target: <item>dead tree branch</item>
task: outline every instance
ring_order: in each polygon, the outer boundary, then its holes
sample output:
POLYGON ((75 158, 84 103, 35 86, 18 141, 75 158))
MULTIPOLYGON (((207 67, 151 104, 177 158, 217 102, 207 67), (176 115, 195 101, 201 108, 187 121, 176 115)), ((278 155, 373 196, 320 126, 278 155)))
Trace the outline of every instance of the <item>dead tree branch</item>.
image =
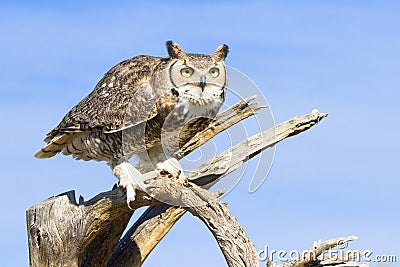
MULTIPOLYGON (((77 204, 73 191, 51 198, 36 205, 27 210, 27 219, 30 259, 30 266, 140 266, 151 251, 179 218, 187 211, 200 218, 214 235, 229 266, 258 266, 256 250, 230 211, 211 193, 196 186, 196 184, 207 188, 216 181, 236 169, 246 161, 263 150, 290 136, 295 135, 310 128, 328 115, 313 111, 312 113, 298 117, 267 130, 242 142, 202 165, 188 175, 194 185, 186 188, 165 179, 158 179, 155 172, 144 174, 155 179, 151 184, 155 186, 150 196, 138 190, 136 202, 130 204, 134 209, 145 206, 154 206, 147 210, 115 247, 133 212, 127 208, 124 195, 116 188, 98 195, 88 201, 77 204), (161 203, 157 199, 167 199, 182 207, 171 207, 161 203)), ((181 158, 206 142, 221 131, 254 114, 260 107, 256 104, 247 104, 253 99, 247 99, 220 114, 210 126, 190 140, 175 156, 181 158)))
MULTIPOLYGON (((191 172, 188 177, 192 179, 192 182, 205 188, 209 188, 216 180, 221 179, 228 174, 238 168, 245 162, 265 149, 273 146, 286 138, 293 136, 310 128, 328 115, 315 111, 311 113, 297 117, 276 126, 252 137, 240 143, 217 156, 217 157, 206 162, 191 172), (218 164, 226 162, 230 161, 229 167, 220 169, 218 164)), ((110 266, 123 266, 125 261, 135 257, 135 261, 129 261, 130 266, 140 266, 162 238, 167 234, 172 227, 184 214, 185 210, 179 207, 172 207, 166 204, 160 204, 158 205, 149 207, 128 231, 118 244, 110 262, 110 266)))
MULTIPOLYGON (((29 225, 31 225, 29 235, 29 241, 32 257, 30 258, 32 266, 78 266, 96 264, 103 266, 109 260, 99 253, 97 259, 95 263, 88 254, 84 257, 86 249, 97 236, 97 233, 109 229, 112 221, 119 216, 127 216, 131 214, 123 200, 123 196, 116 190, 108 192, 115 198, 116 202, 110 202, 109 198, 97 198, 96 203, 92 200, 77 206, 72 192, 46 200, 28 211, 29 225), (49 220, 49 216, 59 220, 49 220)), ((213 234, 220 245, 221 250, 230 266, 238 266, 238 262, 245 262, 247 266, 258 266, 256 250, 240 225, 224 204, 219 201, 216 194, 212 193, 193 184, 189 187, 183 187, 176 181, 157 177, 157 172, 151 172, 156 178, 151 183, 154 187, 151 193, 151 197, 147 196, 137 201, 136 207, 158 203, 153 199, 167 200, 177 205, 181 205, 192 214, 202 220, 213 234), (232 255, 232 251, 238 252, 232 255)))

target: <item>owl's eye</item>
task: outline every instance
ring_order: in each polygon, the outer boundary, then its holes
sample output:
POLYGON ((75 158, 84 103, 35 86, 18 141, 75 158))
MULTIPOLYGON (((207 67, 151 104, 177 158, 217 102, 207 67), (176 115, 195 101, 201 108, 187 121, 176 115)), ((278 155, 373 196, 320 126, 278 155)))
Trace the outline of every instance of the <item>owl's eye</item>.
POLYGON ((218 77, 219 75, 219 69, 217 68, 211 68, 209 71, 210 75, 214 78, 218 77))
POLYGON ((181 71, 180 70, 182 76, 188 78, 192 76, 194 71, 192 68, 188 67, 184 68, 182 68, 181 71))

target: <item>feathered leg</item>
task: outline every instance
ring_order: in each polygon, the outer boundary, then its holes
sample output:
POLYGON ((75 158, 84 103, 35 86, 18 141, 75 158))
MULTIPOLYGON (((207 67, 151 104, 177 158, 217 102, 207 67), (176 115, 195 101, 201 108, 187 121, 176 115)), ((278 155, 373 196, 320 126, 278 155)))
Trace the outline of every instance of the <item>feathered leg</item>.
POLYGON ((130 209, 130 202, 135 201, 136 192, 134 191, 137 190, 146 191, 149 187, 144 183, 146 179, 145 179, 144 175, 139 172, 132 164, 126 161, 120 162, 113 162, 110 166, 112 169, 114 175, 119 179, 119 184, 118 182, 119 187, 125 189, 126 191, 127 204, 130 209))

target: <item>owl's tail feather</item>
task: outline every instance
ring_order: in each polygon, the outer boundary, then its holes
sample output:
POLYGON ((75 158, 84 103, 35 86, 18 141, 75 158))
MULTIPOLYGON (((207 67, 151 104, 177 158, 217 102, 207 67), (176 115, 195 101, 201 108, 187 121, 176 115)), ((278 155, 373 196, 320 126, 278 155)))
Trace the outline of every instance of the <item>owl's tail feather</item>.
POLYGON ((65 145, 70 137, 70 135, 66 134, 62 134, 54 137, 43 147, 34 156, 37 158, 49 158, 54 156, 58 153, 62 151, 65 146, 65 145))

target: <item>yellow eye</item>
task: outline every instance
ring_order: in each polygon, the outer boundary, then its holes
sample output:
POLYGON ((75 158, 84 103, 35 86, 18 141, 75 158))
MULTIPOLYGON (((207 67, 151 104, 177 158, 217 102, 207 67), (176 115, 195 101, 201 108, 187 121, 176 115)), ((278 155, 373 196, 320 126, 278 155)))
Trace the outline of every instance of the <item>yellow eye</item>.
POLYGON ((219 69, 217 68, 211 68, 209 71, 210 75, 214 78, 218 77, 219 75, 219 69))
POLYGON ((181 71, 180 70, 182 76, 188 78, 192 76, 194 71, 192 68, 188 67, 184 68, 182 68, 181 71))

